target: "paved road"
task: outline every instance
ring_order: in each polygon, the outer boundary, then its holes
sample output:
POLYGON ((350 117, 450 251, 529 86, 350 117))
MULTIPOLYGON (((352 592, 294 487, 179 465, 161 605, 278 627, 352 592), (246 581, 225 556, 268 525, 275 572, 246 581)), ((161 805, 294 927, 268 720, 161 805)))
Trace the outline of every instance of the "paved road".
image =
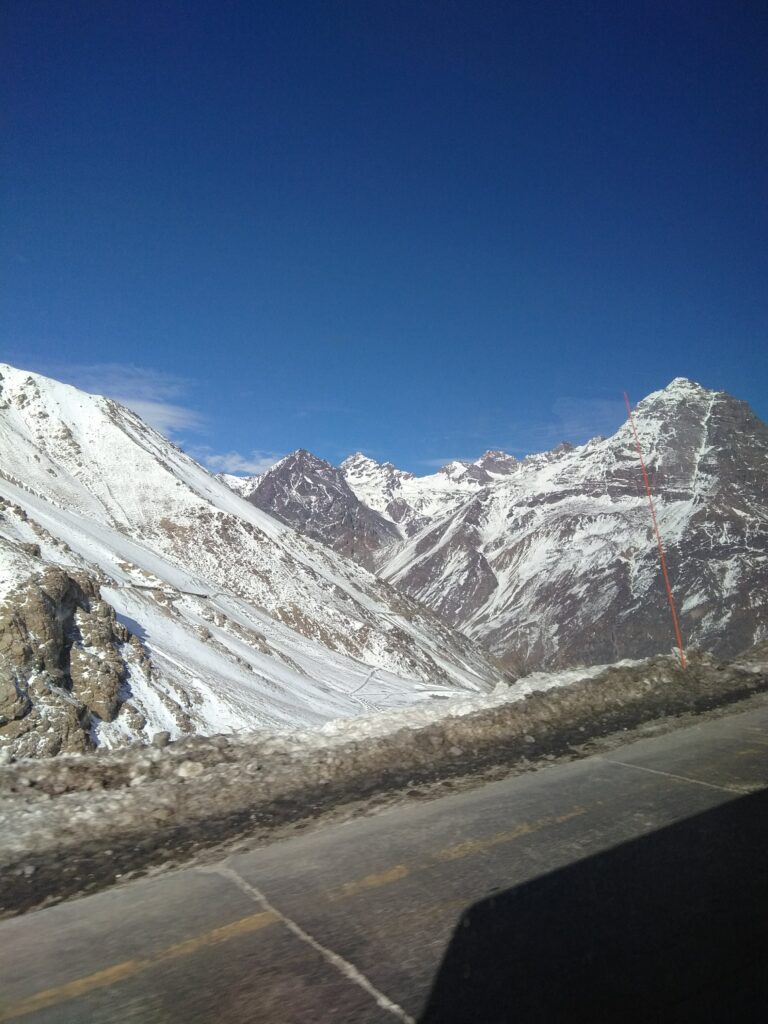
MULTIPOLYGON (((562 765, 429 802, 415 801, 388 811, 232 857, 217 865, 165 874, 0 924, 0 1020, 42 1024, 135 1022, 143 1024, 261 1024, 369 1023, 419 1020, 457 923, 470 905, 674 823, 747 803, 739 798, 768 788, 768 701, 757 708, 614 750, 611 754, 562 765)), ((448 1019, 443 1010, 424 1019, 448 1019)))

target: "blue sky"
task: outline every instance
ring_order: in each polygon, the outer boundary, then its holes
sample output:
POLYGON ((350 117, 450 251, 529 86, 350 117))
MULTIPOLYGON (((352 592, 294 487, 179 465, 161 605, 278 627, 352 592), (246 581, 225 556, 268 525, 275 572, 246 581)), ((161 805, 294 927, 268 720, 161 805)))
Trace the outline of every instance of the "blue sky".
POLYGON ((407 0, 239 2, 5 0, 0 17, 0 82, 4 119, 0 179, 3 200, 0 243, 0 358, 127 400, 213 468, 250 469, 300 445, 336 462, 355 448, 422 473, 452 457, 475 457, 489 446, 524 453, 614 430, 623 420, 623 388, 636 400, 681 374, 733 392, 768 419, 768 61, 768 10, 763 2, 467 2, 407 0))

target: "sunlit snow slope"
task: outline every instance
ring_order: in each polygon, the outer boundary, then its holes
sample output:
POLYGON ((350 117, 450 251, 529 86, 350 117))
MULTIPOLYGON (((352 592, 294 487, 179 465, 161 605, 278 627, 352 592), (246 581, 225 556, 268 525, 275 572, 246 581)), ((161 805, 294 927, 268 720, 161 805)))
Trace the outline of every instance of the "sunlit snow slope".
POLYGON ((90 573, 101 587, 101 594, 149 654, 149 664, 128 658, 122 701, 139 715, 120 711, 112 722, 93 720, 95 742, 113 743, 134 735, 150 736, 155 730, 207 732, 279 724, 311 724, 373 708, 398 706, 461 688, 485 690, 501 677, 497 668, 476 647, 433 615, 350 561, 300 535, 247 502, 123 406, 44 377, 0 364, 0 495, 5 503, 0 519, 0 593, 8 595, 51 565, 90 573))

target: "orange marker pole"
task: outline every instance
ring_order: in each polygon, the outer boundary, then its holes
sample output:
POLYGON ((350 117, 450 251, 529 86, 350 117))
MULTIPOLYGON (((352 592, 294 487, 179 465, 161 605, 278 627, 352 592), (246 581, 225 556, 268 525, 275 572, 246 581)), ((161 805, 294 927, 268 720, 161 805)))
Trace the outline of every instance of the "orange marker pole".
POLYGON ((686 669, 686 662, 681 631, 671 588, 668 571, 647 471, 628 395, 625 390, 624 398, 642 470, 643 477, 654 529, 669 606, 671 612, 682 670, 686 669))

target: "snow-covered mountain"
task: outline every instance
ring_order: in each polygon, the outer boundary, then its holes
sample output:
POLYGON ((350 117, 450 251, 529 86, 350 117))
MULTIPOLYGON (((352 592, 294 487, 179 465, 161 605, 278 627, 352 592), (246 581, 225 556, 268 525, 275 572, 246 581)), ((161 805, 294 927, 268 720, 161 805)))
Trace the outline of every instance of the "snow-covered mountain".
POLYGON ((342 470, 300 448, 282 459, 259 478, 257 484, 246 496, 248 501, 310 537, 323 543, 371 570, 375 568, 377 554, 402 539, 401 532, 393 522, 360 501, 350 487, 342 470))
POLYGON ((215 477, 228 486, 229 488, 242 497, 246 497, 255 489, 260 479, 260 475, 239 476, 234 474, 226 473, 218 473, 215 477))
MULTIPOLYGON (((644 656, 669 649, 674 641, 632 429, 627 422, 611 439, 597 438, 575 449, 568 445, 503 466, 506 470, 453 511, 435 518, 385 559, 380 573, 410 596, 416 597, 519 671, 644 656)), ((686 642, 722 655, 733 654, 768 635, 768 429, 743 402, 680 377, 640 402, 634 415, 645 455, 686 642)))
MULTIPOLYGON (((298 449, 282 459, 262 475, 247 477, 221 475, 220 479, 248 501, 304 534, 329 546, 374 571, 392 547, 420 530, 437 517, 458 509, 467 498, 506 472, 503 460, 501 472, 487 473, 479 459, 477 463, 451 462, 432 475, 420 478, 395 468, 391 463, 380 464, 360 453, 352 454, 337 468, 304 449, 298 449)), ((504 453, 485 453, 497 457, 504 453)), ((512 456, 504 456, 504 460, 514 460, 512 456)))
MULTIPOLYGON (((598 437, 576 448, 567 443, 520 460, 501 451, 488 451, 475 462, 454 461, 430 476, 418 477, 356 452, 340 466, 357 499, 399 528, 401 540, 379 533, 382 547, 365 555, 382 577, 436 611, 443 620, 478 641, 516 672, 648 656, 671 648, 673 636, 639 463, 630 426, 626 424, 611 438, 598 437)), ((727 657, 768 635, 768 428, 739 400, 680 377, 639 403, 635 418, 649 470, 686 642, 727 657)), ((295 516, 290 522, 307 529, 295 516)))
POLYGON ((457 510, 467 499, 493 479, 480 466, 456 461, 449 463, 432 475, 421 477, 398 469, 389 462, 381 464, 357 451, 347 458, 340 467, 350 487, 359 500, 399 526, 402 538, 412 536, 433 520, 457 510))
POLYGON ((95 743, 111 744, 164 729, 172 733, 313 724, 373 707, 396 706, 463 688, 483 690, 500 678, 498 667, 475 646, 429 612, 349 560, 299 534, 238 496, 124 406, 0 363, 0 744, 20 753, 52 752, 95 743))

